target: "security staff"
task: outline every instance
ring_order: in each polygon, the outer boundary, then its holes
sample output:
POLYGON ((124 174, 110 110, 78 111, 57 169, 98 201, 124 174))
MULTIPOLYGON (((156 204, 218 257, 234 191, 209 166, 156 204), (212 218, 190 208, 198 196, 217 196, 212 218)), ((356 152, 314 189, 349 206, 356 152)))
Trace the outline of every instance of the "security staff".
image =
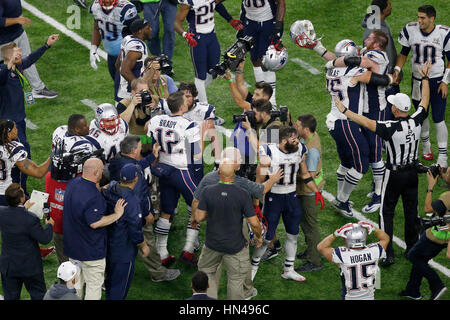
MULTIPOLYGON (((386 122, 372 120, 349 111, 335 96, 334 98, 339 110, 350 119, 376 133, 384 140, 386 149, 386 169, 383 181, 381 197, 382 201, 379 216, 381 228, 392 238, 393 234, 393 223, 395 208, 400 196, 402 197, 405 220, 405 229, 406 255, 418 239, 418 213, 417 209, 418 203, 418 180, 417 169, 418 149, 421 127, 423 122, 426 118, 430 94, 428 80, 431 62, 427 61, 419 71, 422 78, 422 99, 417 110, 412 116, 408 115, 411 105, 410 97, 402 93, 388 96, 388 100, 392 105, 392 112, 395 120, 386 122)), ((394 264, 394 250, 391 242, 386 249, 387 257, 380 264, 383 268, 394 264)))

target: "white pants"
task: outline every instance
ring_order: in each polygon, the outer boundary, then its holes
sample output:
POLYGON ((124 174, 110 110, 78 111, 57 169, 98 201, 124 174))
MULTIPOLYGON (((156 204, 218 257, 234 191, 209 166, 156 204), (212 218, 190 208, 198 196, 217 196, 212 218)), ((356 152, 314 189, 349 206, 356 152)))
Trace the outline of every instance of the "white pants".
POLYGON ((80 274, 79 279, 75 285, 75 288, 79 297, 83 299, 83 289, 86 284, 84 300, 101 300, 102 294, 102 286, 104 282, 105 278, 106 259, 104 257, 103 259, 90 261, 79 261, 70 259, 73 263, 80 267, 81 271, 80 274))

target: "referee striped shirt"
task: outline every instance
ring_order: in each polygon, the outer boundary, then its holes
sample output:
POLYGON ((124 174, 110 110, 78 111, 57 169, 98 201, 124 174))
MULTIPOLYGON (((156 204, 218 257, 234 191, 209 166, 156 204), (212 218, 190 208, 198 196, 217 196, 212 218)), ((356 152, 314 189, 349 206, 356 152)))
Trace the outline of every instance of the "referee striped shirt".
POLYGON ((422 124, 427 116, 427 112, 421 105, 413 115, 391 121, 377 121, 376 126, 376 133, 385 141, 386 153, 387 154, 386 161, 386 166, 401 166, 414 164, 418 158, 418 150, 420 135, 422 124))

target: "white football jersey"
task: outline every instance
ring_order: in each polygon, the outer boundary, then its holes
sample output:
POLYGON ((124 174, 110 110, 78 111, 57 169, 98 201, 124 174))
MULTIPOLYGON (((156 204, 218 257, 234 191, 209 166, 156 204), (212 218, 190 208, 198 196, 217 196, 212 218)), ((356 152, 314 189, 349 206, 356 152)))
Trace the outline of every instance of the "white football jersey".
POLYGON ((213 32, 215 27, 214 12, 215 12, 216 0, 178 0, 179 3, 190 6, 191 8, 186 18, 189 26, 189 32, 205 34, 213 32))
MULTIPOLYGON (((130 51, 139 52, 141 53, 141 57, 137 60, 135 65, 132 70, 134 75, 138 78, 143 73, 145 69, 144 62, 148 55, 148 51, 147 46, 145 42, 131 35, 124 37, 121 44, 120 54, 122 63, 124 61, 126 56, 130 51)), ((120 84, 117 96, 122 99, 126 98, 131 96, 131 89, 129 83, 121 74, 120 79, 120 84)))
POLYGON ((191 157, 192 153, 191 151, 192 144, 200 141, 200 130, 198 125, 194 122, 188 120, 182 116, 163 115, 159 115, 152 118, 149 123, 147 135, 152 137, 153 140, 158 142, 161 147, 159 159, 159 162, 172 166, 178 169, 185 170, 188 168, 188 164, 193 164, 191 157))
POLYGON ((343 291, 345 292, 344 296, 345 300, 374 300, 374 288, 378 266, 378 260, 386 257, 386 252, 380 244, 376 243, 372 243, 360 250, 356 249, 352 249, 345 247, 341 247, 335 248, 332 254, 332 261, 340 266, 341 271, 341 275, 344 279, 345 287, 343 291))
MULTIPOLYGON (((386 87, 370 85, 363 83, 360 84, 363 89, 363 94, 364 96, 363 101, 364 105, 363 110, 364 113, 381 111, 385 109, 387 104, 386 95, 385 96, 386 87)), ((363 56, 375 62, 379 65, 379 71, 376 73, 383 75, 385 74, 389 66, 389 60, 386 52, 381 51, 372 49, 365 52, 363 56)))
POLYGON ((138 15, 135 5, 127 0, 119 0, 117 5, 109 12, 105 12, 101 7, 98 0, 95 0, 89 8, 89 12, 93 15, 96 22, 97 22, 102 39, 104 49, 108 54, 115 56, 119 55, 122 38, 122 30, 124 26, 124 22, 135 19, 138 15))
POLYGON ((269 170, 271 174, 276 172, 281 168, 284 172, 284 177, 274 184, 270 192, 277 194, 285 194, 297 191, 296 190, 296 177, 302 158, 307 152, 307 147, 303 143, 299 143, 297 151, 292 153, 286 153, 280 150, 277 144, 264 144, 260 146, 259 153, 260 157, 266 155, 270 157, 271 163, 269 170))
POLYGON ((398 37, 398 42, 403 46, 411 48, 412 52, 412 56, 411 60, 413 77, 421 80, 421 77, 417 70, 418 66, 419 68, 427 61, 431 61, 432 65, 429 77, 434 78, 443 76, 446 67, 445 62, 445 52, 450 52, 450 27, 443 25, 436 25, 432 32, 428 34, 424 34, 420 29, 418 22, 411 22, 403 28, 398 37))
POLYGON ((215 111, 215 107, 212 105, 206 103, 200 102, 196 100, 191 110, 190 110, 182 115, 182 116, 191 121, 195 121, 199 126, 204 120, 215 119, 216 116, 215 111))
POLYGON ((245 9, 245 17, 251 20, 261 22, 273 19, 274 17, 271 6, 268 0, 243 0, 243 4, 245 9))
POLYGON ((14 166, 16 162, 25 160, 27 158, 28 154, 23 144, 17 141, 13 141, 9 143, 8 148, 4 145, 0 145, 0 194, 4 196, 6 190, 12 182, 11 171, 14 166))
POLYGON ((61 150, 57 150, 63 143, 64 147, 63 152, 66 153, 90 153, 97 150, 101 148, 99 142, 94 138, 90 136, 85 136, 69 135, 67 128, 67 124, 59 127, 53 132, 52 137, 52 152, 54 153, 61 150))
POLYGON ((123 139, 129 134, 129 127, 126 121, 120 118, 120 123, 118 131, 113 135, 111 135, 99 129, 96 124, 94 118, 90 124, 89 135, 96 139, 100 145, 104 150, 104 155, 107 162, 112 158, 118 153, 120 152, 120 144, 123 139))
POLYGON ((363 68, 340 67, 342 68, 335 68, 327 70, 326 79, 326 83, 327 89, 332 97, 331 102, 331 110, 327 117, 327 124, 330 130, 329 121, 333 122, 336 120, 346 120, 347 118, 344 114, 339 111, 334 102, 333 96, 337 95, 343 104, 352 111, 358 114, 362 114, 363 110, 363 99, 364 97, 362 88, 360 82, 355 86, 350 86, 351 77, 360 75, 367 70, 363 68))

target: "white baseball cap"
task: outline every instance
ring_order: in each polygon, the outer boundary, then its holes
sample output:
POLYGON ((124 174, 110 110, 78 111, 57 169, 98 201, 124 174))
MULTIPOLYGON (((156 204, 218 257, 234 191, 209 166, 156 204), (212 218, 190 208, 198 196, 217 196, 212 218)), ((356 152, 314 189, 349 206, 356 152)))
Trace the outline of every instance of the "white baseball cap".
POLYGON ((68 261, 67 262, 63 262, 59 267, 57 271, 57 276, 58 278, 64 280, 62 281, 68 282, 72 280, 74 278, 78 271, 77 267, 72 263, 72 262, 68 261))
POLYGON ((394 95, 390 95, 387 97, 387 101, 393 105, 401 111, 406 112, 410 111, 411 106, 411 102, 409 96, 403 93, 398 93, 394 95))

